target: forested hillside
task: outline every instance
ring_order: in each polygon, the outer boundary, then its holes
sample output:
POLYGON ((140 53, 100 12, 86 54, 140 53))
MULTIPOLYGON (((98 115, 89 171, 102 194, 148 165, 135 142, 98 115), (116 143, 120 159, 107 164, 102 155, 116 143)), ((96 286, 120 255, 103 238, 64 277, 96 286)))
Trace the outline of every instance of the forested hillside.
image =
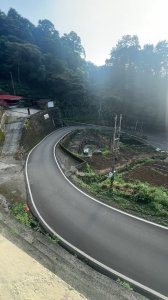
POLYGON ((139 125, 145 128, 162 130, 166 128, 168 73, 168 41, 160 41, 156 46, 150 45, 146 45, 142 48, 139 43, 137 36, 123 36, 111 51, 110 57, 106 62, 104 66, 98 67, 91 63, 85 60, 85 52, 79 36, 73 31, 67 34, 60 36, 52 23, 48 20, 39 20, 37 27, 28 20, 19 15, 13 8, 6 14, 0 11, 0 88, 5 91, 12 93, 11 78, 12 74, 16 89, 16 94, 31 98, 51 98, 57 101, 64 117, 76 120, 85 121, 92 121, 111 125, 113 122, 113 117, 115 113, 122 113, 124 117, 123 120, 125 126, 134 126, 137 119, 139 125))

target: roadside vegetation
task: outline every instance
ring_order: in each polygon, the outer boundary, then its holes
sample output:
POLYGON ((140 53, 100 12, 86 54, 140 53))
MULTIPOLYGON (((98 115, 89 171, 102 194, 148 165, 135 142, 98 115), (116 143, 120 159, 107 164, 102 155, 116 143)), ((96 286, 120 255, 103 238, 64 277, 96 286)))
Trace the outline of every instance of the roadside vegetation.
POLYGON ((39 231, 39 224, 37 220, 33 216, 30 211, 28 206, 27 205, 27 204, 20 202, 16 202, 11 205, 10 210, 11 214, 21 223, 26 225, 30 227, 32 227, 36 230, 39 231))
POLYGON ((41 227, 39 222, 32 214, 27 204, 20 202, 14 202, 10 207, 10 213, 21 223, 32 228, 34 230, 42 233, 43 234, 54 243, 58 243, 59 239, 56 237, 48 233, 41 227))
POLYGON ((112 153, 111 155, 110 147, 109 132, 105 134, 102 130, 88 130, 88 134, 81 134, 79 131, 66 141, 66 146, 70 149, 77 152, 86 160, 87 164, 74 175, 72 177, 73 182, 91 195, 97 198, 101 201, 109 205, 154 222, 168 226, 168 164, 165 160, 168 154, 155 150, 153 147, 143 144, 134 138, 127 136, 121 138, 122 142, 116 162, 116 173, 113 187, 111 188, 108 174, 111 169, 112 153), (86 157, 82 152, 82 150, 89 141, 92 142, 92 147, 88 146, 93 149, 99 147, 100 151, 99 155, 93 155, 90 157, 86 157))
POLYGON ((129 283, 124 281, 119 278, 115 281, 123 287, 130 291, 133 291, 133 289, 129 283))
POLYGON ((116 175, 114 184, 113 185, 113 189, 110 188, 110 182, 109 178, 104 179, 104 176, 91 173, 86 173, 85 176, 73 178, 74 182, 78 185, 83 189, 96 197, 100 200, 107 204, 144 218, 164 225, 168 225, 168 190, 162 187, 154 187, 147 183, 143 183, 138 181, 133 183, 124 181, 121 174, 116 175))

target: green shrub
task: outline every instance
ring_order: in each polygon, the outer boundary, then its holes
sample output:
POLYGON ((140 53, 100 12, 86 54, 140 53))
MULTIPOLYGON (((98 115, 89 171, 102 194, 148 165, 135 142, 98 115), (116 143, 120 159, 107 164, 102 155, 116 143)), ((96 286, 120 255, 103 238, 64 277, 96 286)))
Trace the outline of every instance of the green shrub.
POLYGON ((116 281, 116 282, 125 288, 130 291, 134 290, 133 289, 128 282, 122 281, 119 277, 116 281))
POLYGON ((163 205, 159 203, 155 202, 152 202, 150 205, 151 208, 155 211, 161 213, 163 212, 163 205))
POLYGON ((24 127, 27 131, 29 129, 30 125, 30 120, 28 119, 26 119, 24 123, 24 127))
POLYGON ((141 204, 150 204, 150 207, 154 208, 154 210, 160 211, 164 208, 167 208, 168 206, 168 192, 162 188, 156 187, 152 187, 148 184, 137 183, 137 185, 134 185, 135 190, 135 194, 133 195, 132 196, 133 200, 141 204))
POLYGON ((109 148, 106 148, 102 149, 102 155, 107 156, 111 153, 109 148))
POLYGON ((89 174, 87 175, 86 175, 82 177, 82 181, 87 184, 91 184, 97 182, 98 182, 99 178, 99 176, 89 174))
POLYGON ((87 163, 84 168, 84 172, 88 173, 89 174, 94 174, 94 173, 90 165, 87 163))
POLYGON ((0 128, 0 143, 2 143, 4 141, 5 137, 5 136, 2 130, 0 128))
POLYGON ((132 197, 135 199, 133 200, 139 203, 146 204, 148 204, 152 202, 152 198, 150 194, 147 190, 144 190, 140 191, 132 197))
POLYGON ((20 203, 19 202, 12 205, 11 210, 12 215, 15 216, 16 219, 22 223, 26 225, 30 226, 32 221, 32 217, 26 204, 20 203))
POLYGON ((57 244, 59 241, 59 239, 55 236, 48 233, 46 233, 45 236, 54 243, 57 244))
POLYGON ((164 207, 167 207, 168 209, 168 192, 167 192, 162 189, 156 188, 154 194, 153 193, 154 202, 159 203, 164 207))

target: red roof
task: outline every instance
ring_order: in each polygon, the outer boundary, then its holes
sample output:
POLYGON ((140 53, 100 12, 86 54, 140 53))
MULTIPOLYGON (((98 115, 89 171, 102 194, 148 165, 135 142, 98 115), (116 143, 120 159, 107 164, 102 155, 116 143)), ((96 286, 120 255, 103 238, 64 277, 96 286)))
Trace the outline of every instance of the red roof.
POLYGON ((24 98, 20 96, 6 95, 0 95, 0 100, 10 100, 8 101, 16 100, 20 100, 24 98))

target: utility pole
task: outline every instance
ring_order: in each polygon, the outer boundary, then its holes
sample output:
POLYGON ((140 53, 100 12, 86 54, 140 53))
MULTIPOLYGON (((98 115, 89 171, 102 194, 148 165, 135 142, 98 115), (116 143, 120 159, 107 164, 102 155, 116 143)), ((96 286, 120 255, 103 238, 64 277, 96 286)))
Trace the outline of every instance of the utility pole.
POLYGON ((99 124, 101 124, 101 115, 102 105, 99 101, 99 105, 98 114, 99 124))
POLYGON ((138 122, 138 120, 136 120, 135 128, 134 129, 135 134, 136 133, 138 122))
POLYGON ((114 124, 114 128, 113 137, 111 143, 111 149, 112 153, 114 150, 116 137, 117 125, 117 115, 115 115, 114 119, 115 123, 114 124))
POLYGON ((11 77, 11 79, 13 90, 14 95, 16 95, 14 84, 12 73, 13 72, 9 72, 11 77))
POLYGON ((117 115, 115 115, 114 122, 115 120, 114 129, 113 138, 113 142, 111 146, 112 154, 112 168, 110 174, 109 173, 110 179, 110 188, 113 188, 114 176, 115 172, 115 168, 116 152, 116 140, 117 124, 117 115))
POLYGON ((110 187, 112 190, 113 186, 114 179, 115 173, 115 169, 116 155, 119 150, 119 146, 121 133, 122 114, 120 114, 120 116, 118 130, 117 129, 117 120, 118 118, 116 114, 114 120, 115 121, 114 128, 113 138, 113 142, 111 146, 112 154, 112 168, 110 174, 109 172, 110 182, 110 187))
POLYGON ((117 147, 117 151, 119 151, 120 143, 121 129, 122 118, 122 114, 120 114, 119 126, 118 131, 118 140, 117 147))
POLYGON ((142 121, 140 130, 140 134, 143 134, 143 121, 142 121))

